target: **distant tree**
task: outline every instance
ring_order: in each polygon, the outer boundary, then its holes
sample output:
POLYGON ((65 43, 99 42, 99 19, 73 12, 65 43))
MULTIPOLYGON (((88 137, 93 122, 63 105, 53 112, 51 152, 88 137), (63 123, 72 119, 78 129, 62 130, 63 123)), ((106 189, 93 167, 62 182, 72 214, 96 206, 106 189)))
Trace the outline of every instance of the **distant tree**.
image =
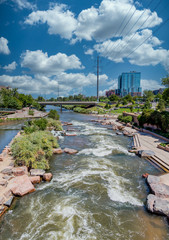
POLYGON ((120 98, 116 95, 111 95, 111 97, 110 95, 108 99, 113 102, 117 102, 119 99, 120 98))
POLYGON ((143 97, 147 100, 151 102, 151 100, 152 102, 155 96, 151 90, 144 90, 143 97))
POLYGON ((143 109, 150 109, 151 108, 151 104, 149 100, 146 100, 145 105, 144 103, 143 109))
POLYGON ((129 94, 124 97, 124 99, 128 102, 132 102, 133 101, 133 97, 129 94))
POLYGON ((45 101, 45 100, 42 96, 38 96, 37 101, 45 101))
POLYGON ((168 75, 164 78, 162 78, 162 84, 168 88, 169 88, 169 75, 168 75))
POLYGON ((166 88, 163 93, 162 95, 162 99, 165 101, 166 105, 169 105, 169 88, 166 88))
POLYGON ((160 99, 158 104, 157 107, 157 108, 160 112, 165 111, 165 101, 162 99, 160 99))

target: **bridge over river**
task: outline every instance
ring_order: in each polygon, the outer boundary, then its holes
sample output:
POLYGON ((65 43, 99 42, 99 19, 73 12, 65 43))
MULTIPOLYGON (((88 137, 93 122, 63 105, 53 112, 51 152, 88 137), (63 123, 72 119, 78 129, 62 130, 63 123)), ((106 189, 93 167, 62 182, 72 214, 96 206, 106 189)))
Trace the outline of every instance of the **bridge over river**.
POLYGON ((92 101, 56 101, 58 102, 50 101, 47 101, 43 102, 38 102, 39 104, 44 106, 49 105, 60 106, 61 108, 61 112, 62 110, 62 106, 65 105, 82 105, 91 106, 95 106, 99 104, 98 102, 92 101))

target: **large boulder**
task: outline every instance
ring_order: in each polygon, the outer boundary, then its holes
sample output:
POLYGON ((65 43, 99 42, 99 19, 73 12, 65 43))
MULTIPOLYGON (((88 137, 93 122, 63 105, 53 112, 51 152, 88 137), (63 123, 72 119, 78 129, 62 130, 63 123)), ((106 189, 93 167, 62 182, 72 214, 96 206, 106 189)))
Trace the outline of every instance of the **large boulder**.
POLYGON ((54 149, 53 150, 53 154, 62 154, 63 152, 64 151, 60 148, 56 148, 54 149))
POLYGON ((19 196, 23 196, 29 193, 31 193, 35 191, 35 189, 28 176, 26 175, 22 175, 24 176, 20 176, 13 178, 14 179, 10 180, 9 185, 8 185, 10 190, 11 190, 14 195, 19 196))
POLYGON ((164 198, 169 198, 169 186, 164 184, 158 183, 156 184, 150 184, 150 188, 153 194, 159 197, 164 198))
POLYGON ((26 166, 21 166, 23 167, 14 167, 12 170, 14 176, 21 176, 25 174, 28 175, 28 171, 26 166))
POLYGON ((29 178, 32 184, 37 184, 41 182, 41 180, 40 176, 30 176, 29 178))
POLYGON ((46 172, 42 169, 31 169, 30 171, 30 175, 33 176, 39 176, 43 177, 43 176, 45 173, 46 172))
POLYGON ((43 176, 43 180, 45 181, 49 181, 47 182, 51 181, 52 177, 52 173, 45 173, 43 176))
POLYGON ((64 150, 65 153, 72 154, 76 154, 78 151, 74 149, 66 148, 64 150))
POLYGON ((164 215, 169 216, 169 199, 163 199, 152 194, 149 194, 147 198, 147 208, 150 212, 155 213, 160 215, 164 215))

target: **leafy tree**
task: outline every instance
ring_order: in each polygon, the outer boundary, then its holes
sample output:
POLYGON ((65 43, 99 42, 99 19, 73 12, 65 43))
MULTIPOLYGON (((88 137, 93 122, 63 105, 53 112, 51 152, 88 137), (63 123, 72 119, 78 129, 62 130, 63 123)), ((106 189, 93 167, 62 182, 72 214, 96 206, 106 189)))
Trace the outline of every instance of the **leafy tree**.
POLYGON ((164 78, 162 78, 162 84, 168 88, 169 88, 169 75, 168 75, 164 78))
POLYGON ((143 109, 150 109, 151 108, 151 104, 149 100, 146 100, 145 105, 144 103, 143 109))
POLYGON ((119 99, 120 98, 116 95, 111 95, 110 97, 109 95, 109 100, 113 102, 117 102, 119 99))
POLYGON ((162 96, 163 100, 165 101, 168 106, 169 104, 169 88, 166 88, 163 93, 162 96))
POLYGON ((45 100, 42 96, 38 96, 37 101, 45 101, 45 100))
POLYGON ((143 97, 147 100, 151 102, 151 100, 152 102, 155 96, 151 90, 144 90, 143 97))
POLYGON ((160 99, 158 105, 157 104, 157 109, 161 112, 165 110, 165 101, 162 99, 160 99))

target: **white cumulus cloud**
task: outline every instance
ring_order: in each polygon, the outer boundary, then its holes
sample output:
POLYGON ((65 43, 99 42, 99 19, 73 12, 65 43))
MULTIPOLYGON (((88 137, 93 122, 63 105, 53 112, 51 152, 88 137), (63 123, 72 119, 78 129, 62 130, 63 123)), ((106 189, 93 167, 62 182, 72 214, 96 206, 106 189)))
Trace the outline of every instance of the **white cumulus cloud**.
POLYGON ((21 62, 21 66, 27 68, 28 68, 32 71, 30 72, 37 73, 47 75, 54 75, 58 73, 59 72, 61 72, 72 69, 82 69, 83 67, 79 59, 76 55, 67 56, 67 55, 62 53, 58 53, 49 57, 48 54, 49 53, 44 53, 40 50, 34 51, 30 51, 28 50, 22 54, 21 57, 22 61, 21 62))
POLYGON ((118 63, 119 62, 123 62, 125 58, 128 58, 130 63, 133 64, 141 66, 147 66, 151 65, 154 66, 158 64, 162 64, 163 66, 167 68, 168 63, 167 59, 169 58, 169 51, 161 47, 162 42, 156 37, 155 38, 152 34, 152 30, 145 29, 141 31, 136 33, 135 35, 127 36, 123 39, 121 39, 114 41, 109 40, 99 44, 94 45, 94 49, 104 57, 108 58, 110 60, 118 63))
POLYGON ((0 53, 2 54, 6 54, 6 55, 10 54, 10 51, 8 47, 8 40, 6 38, 2 37, 0 39, 0 53))
MULTIPOLYGON (((56 76, 52 77, 45 76, 40 74, 35 74, 34 77, 28 75, 24 75, 14 76, 4 75, 0 76, 0 85, 8 85, 12 87, 13 88, 18 88, 19 92, 25 93, 28 94, 43 94, 47 95, 52 94, 56 94, 58 90, 58 84, 59 86, 59 90, 61 95, 68 95, 73 91, 79 92, 79 89, 84 89, 82 88, 88 86, 88 87, 97 85, 96 84, 96 79, 97 79, 96 75, 90 73, 86 75, 82 73, 66 73, 62 72, 64 73, 60 73, 56 76)), ((101 84, 105 84, 108 78, 105 74, 100 76, 100 78, 101 84)))
POLYGON ((14 60, 12 63, 4 66, 3 69, 5 69, 7 71, 11 71, 16 69, 17 65, 17 64, 14 60))
POLYGON ((71 39, 73 31, 75 30, 77 25, 77 21, 74 16, 74 14, 70 11, 66 5, 62 4, 54 4, 56 5, 51 5, 50 9, 46 11, 35 11, 30 14, 29 15, 26 19, 24 23, 32 25, 37 24, 42 24, 46 23, 47 24, 49 28, 48 29, 49 34, 59 34, 62 38, 71 39))

